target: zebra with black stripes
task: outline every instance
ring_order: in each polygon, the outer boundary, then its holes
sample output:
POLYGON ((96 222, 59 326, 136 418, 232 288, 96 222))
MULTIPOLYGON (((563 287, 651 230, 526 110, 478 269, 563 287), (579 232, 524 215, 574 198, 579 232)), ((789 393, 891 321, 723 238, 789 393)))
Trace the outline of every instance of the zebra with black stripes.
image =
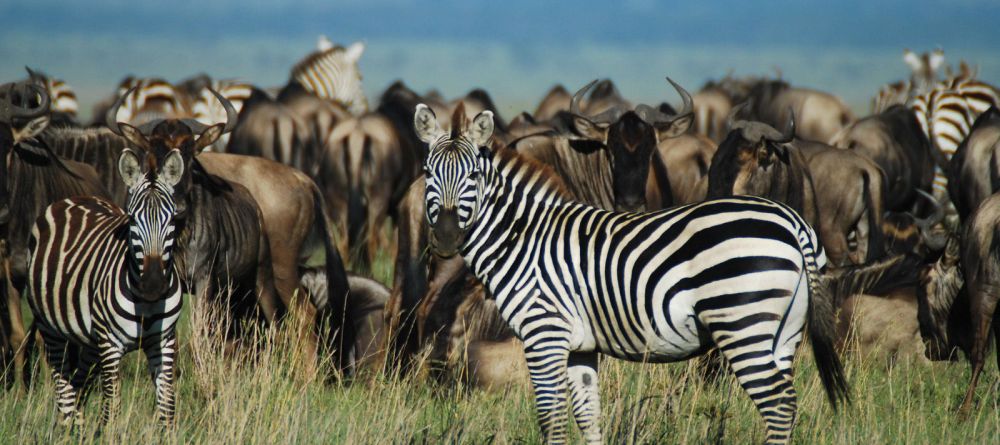
POLYGON ((932 190, 933 194, 939 201, 948 203, 951 212, 954 212, 947 191, 948 179, 944 170, 959 146, 968 136, 973 124, 978 116, 993 106, 1000 106, 1000 92, 993 86, 968 75, 960 75, 943 82, 928 92, 914 98, 911 105, 922 131, 930 143, 936 163, 932 190))
POLYGON ((368 102, 362 88, 362 77, 357 64, 366 46, 361 42, 356 42, 346 47, 333 44, 326 36, 320 36, 317 45, 317 49, 295 65, 292 69, 290 83, 298 83, 307 91, 317 96, 343 105, 353 115, 358 116, 368 111, 368 102))
POLYGON ((807 324, 819 372, 832 405, 848 400, 848 387, 834 347, 834 317, 830 289, 820 272, 827 260, 815 233, 796 212, 782 204, 756 197, 732 197, 650 213, 611 212, 570 201, 550 170, 510 151, 486 149, 494 127, 491 111, 480 112, 467 127, 463 112, 453 115, 450 133, 442 130, 430 108, 420 103, 414 117, 416 132, 430 148, 424 165, 426 184, 426 212, 431 250, 445 258, 458 254, 492 293, 502 316, 523 342, 541 428, 548 443, 565 443, 567 402, 588 443, 602 443, 597 376, 598 353, 630 361, 665 362, 685 360, 718 346, 764 419, 768 443, 788 443, 796 416, 796 397, 792 376, 793 359, 807 324))
POLYGON ((175 328, 181 309, 182 284, 174 268, 172 254, 176 238, 173 189, 183 175, 183 162, 180 152, 175 150, 165 158, 160 169, 151 153, 141 155, 127 148, 121 155, 118 168, 129 189, 126 209, 122 209, 103 199, 83 197, 65 199, 50 205, 33 227, 29 271, 29 304, 45 345, 46 357, 54 378, 57 408, 65 425, 82 423, 82 415, 79 408, 95 377, 99 374, 104 397, 103 416, 105 422, 115 416, 120 402, 120 362, 125 353, 141 348, 145 354, 156 391, 158 417, 163 424, 172 425, 175 413, 174 372, 177 346, 175 328))

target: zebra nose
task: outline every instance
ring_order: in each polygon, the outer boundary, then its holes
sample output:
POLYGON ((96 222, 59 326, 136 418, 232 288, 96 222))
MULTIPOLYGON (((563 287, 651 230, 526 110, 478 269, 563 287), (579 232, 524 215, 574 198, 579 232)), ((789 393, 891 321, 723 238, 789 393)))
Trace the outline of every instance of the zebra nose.
POLYGON ((167 268, 161 255, 151 255, 144 257, 142 271, 140 277, 140 290, 143 298, 150 300, 155 300, 159 298, 167 284, 167 268))

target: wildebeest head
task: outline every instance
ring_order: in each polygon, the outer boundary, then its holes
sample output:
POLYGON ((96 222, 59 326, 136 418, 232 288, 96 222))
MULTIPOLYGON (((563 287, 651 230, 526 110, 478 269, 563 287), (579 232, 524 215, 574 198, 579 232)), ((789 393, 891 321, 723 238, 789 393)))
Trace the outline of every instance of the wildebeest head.
POLYGON ((20 142, 33 137, 40 132, 48 125, 49 117, 50 98, 43 87, 33 82, 19 82, 0 85, 0 182, 0 224, 6 223, 10 216, 10 177, 8 171, 15 146, 20 142))
POLYGON ((920 327, 928 358, 935 360, 947 359, 953 355, 953 347, 960 341, 951 322, 952 314, 959 311, 952 311, 953 305, 964 303, 959 298, 968 298, 961 290, 964 284, 964 278, 959 264, 960 254, 960 243, 957 237, 949 238, 942 254, 938 261, 926 267, 921 273, 917 288, 918 306, 918 315, 920 327))
POLYGON ((925 191, 917 189, 918 195, 926 199, 933 209, 930 215, 921 218, 909 212, 887 212, 883 217, 882 231, 885 238, 884 244, 888 255, 911 254, 920 257, 933 257, 944 249, 948 238, 947 234, 934 227, 944 219, 944 208, 935 198, 925 191))
POLYGON ((212 144, 222 135, 231 131, 235 127, 238 115, 232 104, 214 89, 209 90, 221 102, 226 111, 227 119, 224 124, 207 125, 192 119, 162 119, 149 122, 139 127, 135 127, 125 122, 118 122, 116 118, 120 106, 128 96, 135 92, 135 86, 118 99, 106 113, 106 123, 111 131, 125 138, 132 149, 139 150, 152 156, 157 161, 153 165, 158 167, 165 165, 166 158, 176 150, 183 161, 182 175, 179 183, 172 187, 178 215, 184 215, 187 206, 186 197, 190 189, 192 166, 195 162, 195 157, 204 149, 212 144))
MULTIPOLYGON (((749 106, 746 102, 733 108, 727 120, 730 131, 717 150, 709 169, 708 197, 713 198, 735 195, 752 195, 777 198, 786 196, 795 189, 801 189, 801 178, 796 179, 794 172, 789 172, 792 163, 789 146, 785 145, 793 140, 795 133, 795 123, 793 115, 785 131, 781 132, 762 122, 737 120, 738 112, 749 106)), ((794 203, 787 203, 795 207, 794 203)))
POLYGON ((652 107, 640 105, 633 110, 626 110, 616 107, 609 108, 594 116, 587 116, 581 111, 580 102, 585 93, 595 85, 597 79, 585 86, 574 95, 570 105, 573 131, 583 139, 571 139, 570 144, 575 150, 585 153, 591 153, 602 149, 610 159, 615 210, 624 211, 644 211, 646 203, 646 187, 651 160, 661 140, 678 136, 686 132, 693 120, 693 108, 691 96, 678 84, 667 78, 681 97, 684 103, 682 111, 670 117, 652 107))
POLYGON ((424 166, 426 189, 425 196, 426 216, 430 229, 429 243, 432 251, 443 257, 449 257, 458 253, 465 241, 467 233, 476 221, 482 202, 485 177, 483 170, 484 158, 489 159, 488 143, 494 131, 493 113, 487 109, 481 112, 468 124, 463 104, 459 104, 452 116, 451 132, 443 131, 433 111, 426 104, 419 104, 414 115, 414 126, 421 140, 429 145, 428 154, 424 166))

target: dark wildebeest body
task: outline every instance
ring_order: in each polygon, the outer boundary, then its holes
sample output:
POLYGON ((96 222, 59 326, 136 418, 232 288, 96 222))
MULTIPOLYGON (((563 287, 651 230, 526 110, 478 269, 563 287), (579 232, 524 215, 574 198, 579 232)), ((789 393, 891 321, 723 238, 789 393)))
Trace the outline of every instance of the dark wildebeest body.
POLYGON ((832 139, 831 144, 837 147, 850 149, 865 155, 879 165, 886 175, 886 210, 895 211, 909 211, 916 201, 916 189, 930 191, 935 166, 929 142, 912 110, 903 106, 893 106, 884 112, 863 118, 852 124, 832 139))
POLYGON ((948 193, 959 215, 963 220, 985 200, 1000 189, 1000 109, 992 107, 978 117, 971 129, 969 135, 958 147, 951 160, 948 175, 948 193))
POLYGON ((21 372, 23 383, 28 384, 29 376, 26 359, 28 346, 25 326, 22 317, 20 292, 27 284, 28 244, 30 232, 36 220, 52 202, 75 196, 108 196, 94 169, 86 165, 60 159, 32 138, 49 123, 50 98, 40 86, 29 83, 0 85, 0 182, 0 280, 0 371, 5 387, 10 388, 14 383, 17 373, 21 372), (34 100, 40 98, 34 106, 23 107, 34 100))

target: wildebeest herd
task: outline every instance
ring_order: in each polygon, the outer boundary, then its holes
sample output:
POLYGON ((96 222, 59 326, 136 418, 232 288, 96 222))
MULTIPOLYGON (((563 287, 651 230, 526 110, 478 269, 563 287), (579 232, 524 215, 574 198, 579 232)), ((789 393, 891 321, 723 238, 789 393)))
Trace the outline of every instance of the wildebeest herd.
POLYGON ((158 78, 126 77, 86 124, 79 121, 75 95, 66 83, 37 70, 0 87, 0 258, 3 262, 1 367, 7 390, 34 377, 30 357, 40 346, 55 384, 56 406, 65 425, 83 422, 79 402, 98 381, 104 397, 103 421, 117 415, 121 357, 142 348, 156 389, 158 416, 166 426, 175 422, 176 324, 184 298, 204 299, 225 308, 235 322, 216 332, 235 348, 254 347, 242 341, 252 325, 272 326, 293 321, 303 369, 345 381, 369 368, 411 372, 417 355, 450 366, 466 365, 471 384, 488 388, 531 379, 542 433, 549 443, 564 443, 569 412, 589 443, 601 442, 597 356, 667 363, 710 353, 722 357, 765 420, 767 443, 787 443, 797 416, 792 364, 798 345, 807 335, 830 403, 849 402, 849 389, 837 353, 849 345, 901 351, 904 345, 868 344, 858 332, 901 330, 900 341, 920 360, 955 360, 964 352, 974 372, 960 412, 970 411, 992 334, 1000 343, 1000 158, 1000 93, 963 61, 955 70, 945 64, 943 51, 903 54, 911 75, 876 92, 870 115, 859 118, 836 96, 768 77, 727 77, 707 82, 695 95, 667 77, 681 105, 632 103, 608 80, 594 80, 572 94, 560 85, 549 90, 535 110, 504 119, 486 90, 477 89, 450 101, 433 91, 421 95, 398 81, 387 88, 370 111, 357 65, 365 46, 339 46, 322 37, 316 50, 292 67, 287 85, 274 89, 200 75, 175 83, 158 78), (377 252, 395 252, 392 289, 369 277, 377 252), (857 316, 867 304, 898 315, 888 325, 857 316), (25 301, 34 317, 27 326, 21 316, 25 301))

